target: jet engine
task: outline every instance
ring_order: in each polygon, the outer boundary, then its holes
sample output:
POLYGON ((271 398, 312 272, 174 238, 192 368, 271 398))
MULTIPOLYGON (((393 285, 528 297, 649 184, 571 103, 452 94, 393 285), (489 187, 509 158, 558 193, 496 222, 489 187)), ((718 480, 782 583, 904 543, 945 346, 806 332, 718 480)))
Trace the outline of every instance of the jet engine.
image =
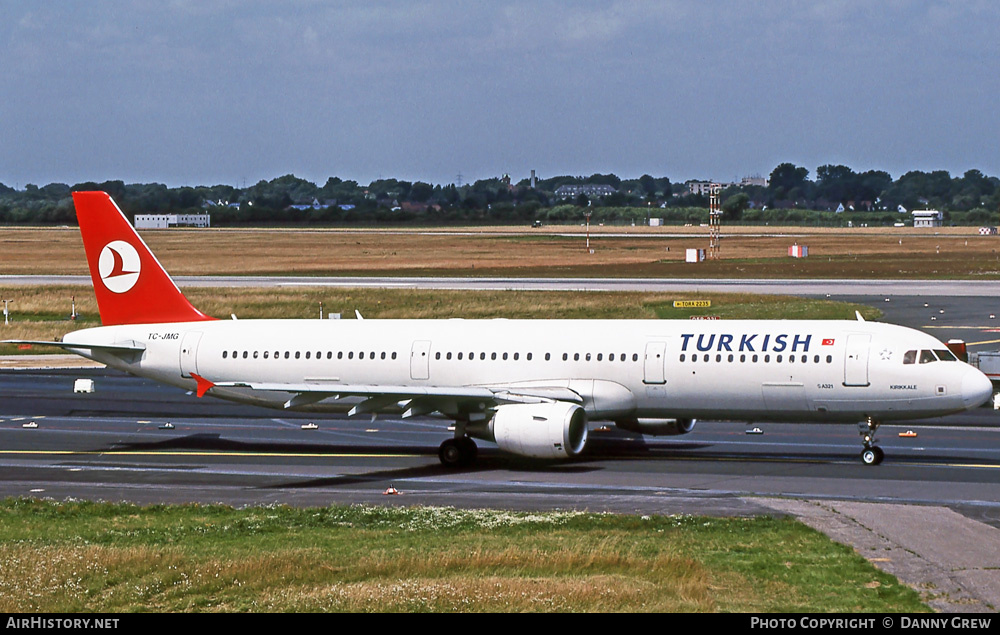
POLYGON ((532 404, 510 404, 497 407, 495 413, 488 426, 487 434, 477 434, 470 428, 469 433, 495 442, 502 450, 523 456, 548 459, 561 459, 579 455, 583 450, 587 441, 588 427, 586 413, 580 405, 563 402, 532 404))
POLYGON ((686 434, 692 431, 696 423, 696 419, 662 419, 640 418, 631 418, 615 421, 616 426, 627 431, 654 436, 673 436, 686 434))

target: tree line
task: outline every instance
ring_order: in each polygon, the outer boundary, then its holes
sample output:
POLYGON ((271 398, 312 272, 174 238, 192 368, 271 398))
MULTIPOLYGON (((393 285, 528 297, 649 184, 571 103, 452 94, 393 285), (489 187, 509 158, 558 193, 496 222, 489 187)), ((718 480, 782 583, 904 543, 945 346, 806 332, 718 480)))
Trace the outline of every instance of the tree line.
MULTIPOLYGON (((159 183, 127 184, 120 180, 71 184, 28 185, 20 191, 0 183, 0 224, 75 224, 71 191, 98 190, 108 191, 127 215, 211 213, 214 226, 288 224, 302 225, 467 224, 578 223, 589 213, 592 222, 645 224, 651 216, 669 223, 707 222, 709 195, 693 190, 692 181, 673 183, 669 178, 646 175, 627 180, 610 173, 587 176, 558 176, 530 182, 527 178, 515 183, 505 176, 460 185, 380 179, 366 185, 332 176, 321 186, 290 174, 242 188, 226 185, 169 187, 159 183), (568 198, 557 195, 561 185, 610 185, 615 192, 592 199, 584 194, 568 198)), ((946 171, 909 171, 895 180, 885 171, 856 172, 844 165, 821 165, 812 179, 807 168, 783 162, 772 170, 766 184, 723 184, 718 196, 727 222, 845 225, 849 222, 892 224, 910 219, 899 212, 931 208, 943 211, 947 224, 997 224, 1000 220, 1000 179, 973 169, 954 177, 946 171)))

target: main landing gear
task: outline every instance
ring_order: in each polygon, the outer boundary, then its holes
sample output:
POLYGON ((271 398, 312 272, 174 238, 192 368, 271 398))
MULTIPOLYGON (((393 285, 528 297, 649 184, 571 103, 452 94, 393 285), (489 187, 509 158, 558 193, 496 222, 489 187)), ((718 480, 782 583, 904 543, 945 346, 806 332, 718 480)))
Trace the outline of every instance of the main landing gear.
POLYGON ((441 462, 445 467, 452 468, 461 468, 470 466, 475 462, 478 450, 474 441, 470 438, 466 436, 461 436, 444 441, 439 448, 439 457, 441 462))
POLYGON ((860 456, 862 461, 866 465, 877 465, 881 463, 884 458, 884 451, 875 444, 875 434, 880 424, 869 416, 865 422, 859 423, 859 432, 863 438, 864 448, 860 456))

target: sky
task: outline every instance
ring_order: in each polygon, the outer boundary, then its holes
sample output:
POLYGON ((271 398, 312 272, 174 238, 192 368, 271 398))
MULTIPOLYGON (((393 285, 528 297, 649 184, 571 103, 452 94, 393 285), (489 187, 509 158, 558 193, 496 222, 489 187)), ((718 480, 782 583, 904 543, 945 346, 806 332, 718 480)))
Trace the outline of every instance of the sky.
POLYGON ((782 161, 806 167, 813 179, 819 165, 844 164, 857 171, 886 170, 895 178, 910 170, 947 170, 957 177, 971 168, 1000 177, 1000 4, 992 0, 821 0, 508 1, 130 0, 0 0, 0 183, 10 186, 108 180, 176 186, 228 184, 240 187, 291 173, 321 185, 332 175, 366 184, 381 177, 444 184, 510 175, 514 179, 597 173, 725 181, 769 173, 782 161))

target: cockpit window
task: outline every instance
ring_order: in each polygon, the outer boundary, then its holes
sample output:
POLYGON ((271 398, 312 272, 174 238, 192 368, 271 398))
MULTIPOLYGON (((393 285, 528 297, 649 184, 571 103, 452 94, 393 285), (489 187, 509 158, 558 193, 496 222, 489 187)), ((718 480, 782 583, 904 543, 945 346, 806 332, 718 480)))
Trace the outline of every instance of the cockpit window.
POLYGON ((915 350, 906 351, 903 357, 903 364, 912 364, 916 363, 917 351, 915 350))
POLYGON ((958 359, 953 352, 947 349, 939 350, 935 349, 935 353, 940 361, 958 361, 958 359))
POLYGON ((922 364, 938 361, 933 351, 929 350, 920 350, 920 356, 919 363, 922 364))

